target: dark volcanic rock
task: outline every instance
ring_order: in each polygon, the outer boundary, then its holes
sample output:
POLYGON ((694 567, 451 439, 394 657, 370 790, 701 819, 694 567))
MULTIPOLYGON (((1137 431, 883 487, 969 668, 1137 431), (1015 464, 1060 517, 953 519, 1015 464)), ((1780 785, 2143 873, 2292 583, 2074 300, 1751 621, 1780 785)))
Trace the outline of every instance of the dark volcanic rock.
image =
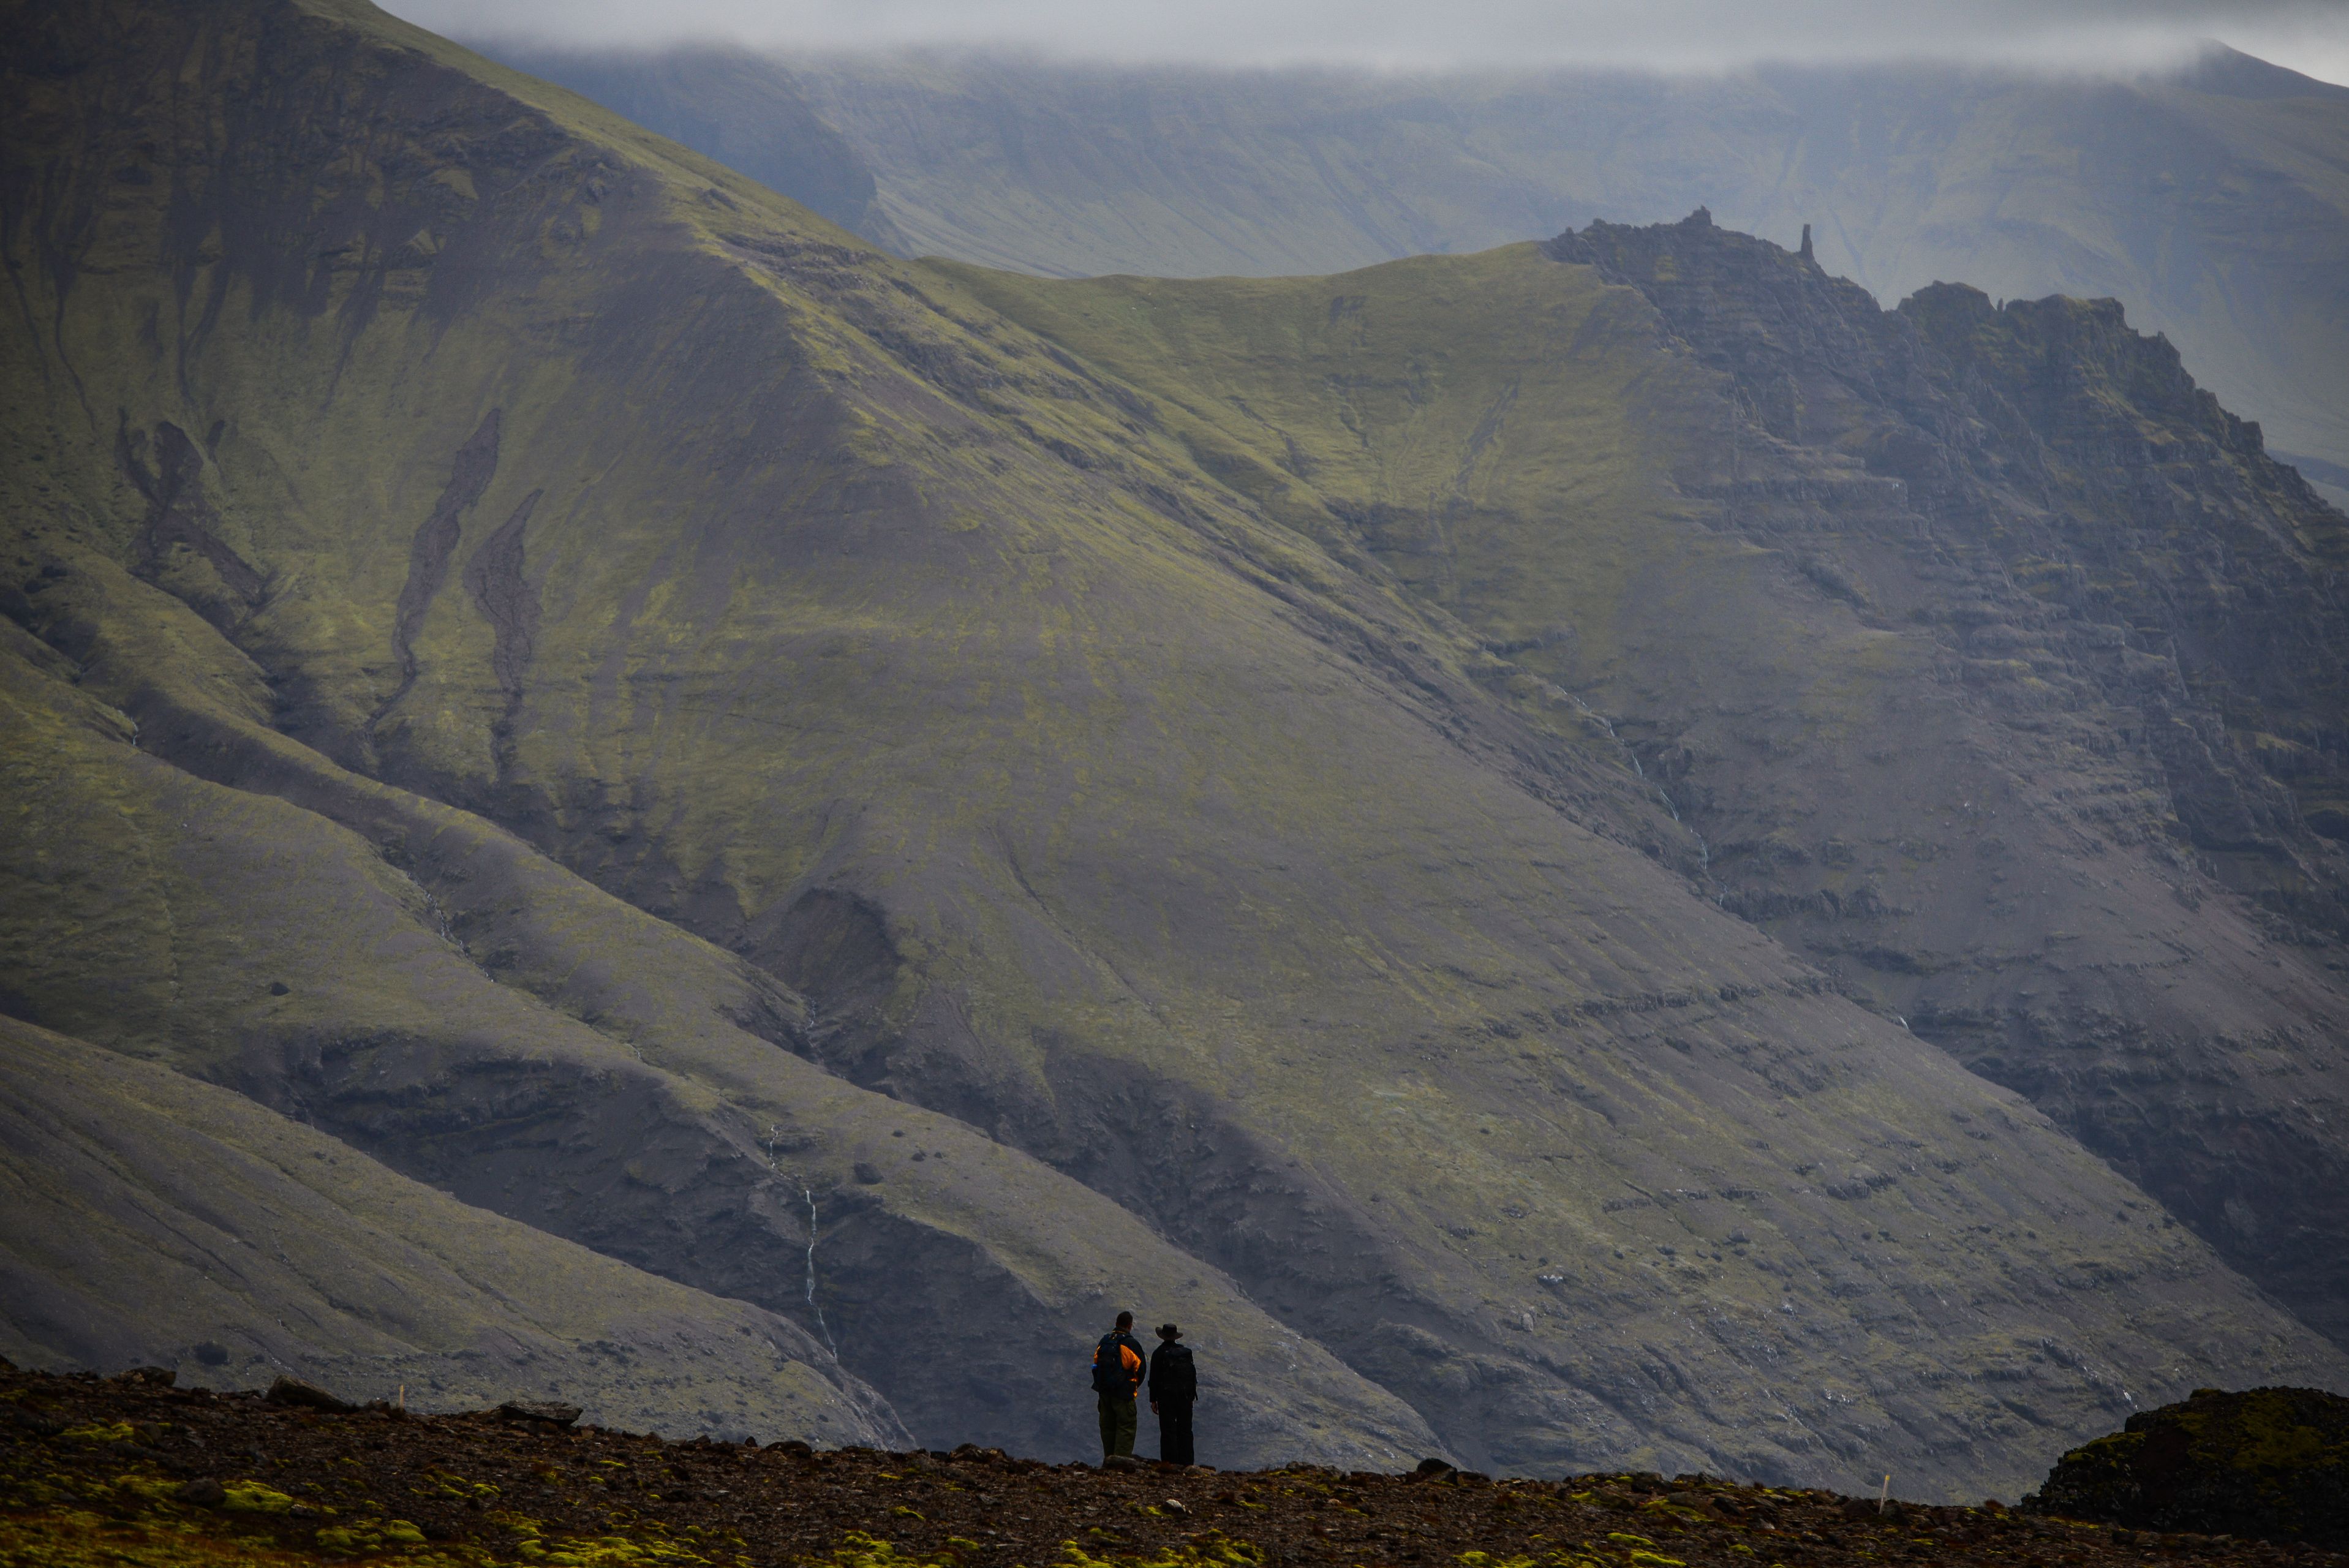
POLYGON ((2238 1393, 2199 1389, 2189 1400, 2130 1417, 2123 1430, 2073 1450, 2059 1460, 2039 1494, 2025 1504, 2035 1511, 2144 1528, 2219 1533, 2349 1550, 2349 1398, 2315 1389, 2266 1387, 2238 1393))
POLYGON ((560 1427, 571 1425, 578 1420, 583 1412, 579 1406, 549 1402, 512 1400, 504 1402, 498 1407, 498 1414, 512 1419, 547 1423, 560 1427))
POLYGON ((316 1385, 282 1374, 271 1385, 266 1397, 273 1403, 298 1406, 331 1412, 347 1412, 356 1407, 316 1385))
POLYGON ((1336 1568, 1362 1563, 1605 1563, 1619 1568, 1879 1568, 1889 1561, 1960 1568, 2142 1568, 2178 1561, 2338 1568, 2349 1559, 2251 1541, 2145 1533, 2002 1510, 1896 1504, 1683 1474, 1668 1485, 1652 1474, 1599 1473, 1549 1480, 1354 1470, 1299 1464, 1254 1472, 1149 1464, 1050 1466, 972 1449, 924 1467, 891 1450, 672 1442, 589 1427, 552 1436, 472 1416, 280 1418, 250 1398, 0 1377, 0 1394, 57 1405, 79 1426, 124 1420, 162 1428, 170 1449, 236 1453, 240 1467, 167 1491, 119 1449, 61 1439, 0 1449, 0 1562, 250 1561, 269 1545, 314 1563, 322 1548, 444 1542, 450 1557, 482 1563, 515 1560, 515 1513, 479 1504, 489 1487, 529 1500, 520 1555, 547 1562, 674 1558, 676 1541, 727 1540, 739 1562, 839 1564, 854 1552, 885 1561, 992 1567, 1066 1560, 1081 1546, 1091 1562, 1336 1568), (298 1499, 336 1498, 336 1522, 321 1530, 314 1501, 274 1511, 237 1506, 257 1488, 298 1499), (62 1491, 108 1502, 104 1521, 59 1499, 62 1491), (98 1550, 71 1556, 57 1549, 86 1542, 98 1550))

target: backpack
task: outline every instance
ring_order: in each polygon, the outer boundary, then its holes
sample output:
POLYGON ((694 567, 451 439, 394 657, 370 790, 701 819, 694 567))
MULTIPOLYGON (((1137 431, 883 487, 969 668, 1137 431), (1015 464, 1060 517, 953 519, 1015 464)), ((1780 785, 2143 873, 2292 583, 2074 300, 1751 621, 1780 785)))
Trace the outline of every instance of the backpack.
POLYGON ((1150 1371, 1152 1398, 1156 1399, 1189 1400, 1196 1398, 1195 1367, 1190 1348, 1174 1342, 1164 1342, 1154 1353, 1150 1371))
POLYGON ((1092 1385, 1097 1394, 1131 1395, 1141 1369, 1139 1366, 1128 1367, 1126 1357, 1135 1354, 1128 1348, 1128 1336, 1114 1330, 1102 1337, 1096 1346, 1092 1371, 1092 1385))

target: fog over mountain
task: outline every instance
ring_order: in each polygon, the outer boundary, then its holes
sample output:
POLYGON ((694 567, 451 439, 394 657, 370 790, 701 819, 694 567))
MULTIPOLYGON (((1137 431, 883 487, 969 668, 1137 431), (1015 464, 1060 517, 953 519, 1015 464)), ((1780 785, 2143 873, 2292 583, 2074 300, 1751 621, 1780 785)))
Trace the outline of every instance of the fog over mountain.
POLYGON ((394 13, 455 35, 579 46, 637 46, 719 42, 793 50, 972 47, 1108 61, 1236 65, 1326 63, 1407 69, 1464 66, 1603 65, 1673 69, 1715 69, 1760 62, 1974 61, 2104 74, 2172 65, 2215 39, 2314 77, 2339 80, 2349 71, 2349 22, 2325 0, 1931 0, 1895 6, 1854 0, 1783 0, 1763 6, 1725 0, 1480 0, 1436 6, 1402 0, 1210 0, 1177 5, 1160 0, 693 0, 657 5, 639 0, 506 0, 486 6, 463 0, 398 0, 394 13))

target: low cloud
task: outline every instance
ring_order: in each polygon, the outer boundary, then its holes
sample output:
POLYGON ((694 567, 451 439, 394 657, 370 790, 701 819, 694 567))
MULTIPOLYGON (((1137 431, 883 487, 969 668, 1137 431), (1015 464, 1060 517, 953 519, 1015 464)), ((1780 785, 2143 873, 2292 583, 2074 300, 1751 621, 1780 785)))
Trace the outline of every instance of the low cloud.
POLYGON ((524 38, 590 48, 712 41, 797 51, 974 47, 1122 62, 1157 61, 1239 66, 1313 63, 1391 67, 1591 65, 1702 71, 1764 62, 1844 63, 1925 58, 2128 73, 2178 62, 2214 38, 2328 80, 2349 78, 2349 9, 2335 0, 391 0, 390 10, 423 26, 460 37, 524 38))

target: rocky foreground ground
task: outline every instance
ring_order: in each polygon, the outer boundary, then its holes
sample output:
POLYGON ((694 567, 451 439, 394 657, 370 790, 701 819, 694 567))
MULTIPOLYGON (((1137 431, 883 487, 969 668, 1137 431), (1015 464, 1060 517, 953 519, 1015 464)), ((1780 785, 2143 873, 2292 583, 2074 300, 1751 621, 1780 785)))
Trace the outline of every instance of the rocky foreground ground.
POLYGON ((1476 1568, 1797 1568, 1892 1560, 2068 1568, 2187 1559, 2343 1566, 2349 1555, 2222 1537, 2129 1531, 1983 1507, 1924 1506, 1687 1477, 1623 1474, 1499 1480, 1430 1464, 1424 1474, 1373 1474, 1302 1466, 1257 1472, 1045 1464, 973 1447, 945 1453, 667 1440, 503 1412, 423 1417, 391 1408, 324 1410, 261 1396, 7 1371, 0 1387, 0 1566, 36 1568, 398 1560, 419 1564, 536 1563, 586 1568, 638 1564, 958 1568, 1432 1563, 1476 1568))

